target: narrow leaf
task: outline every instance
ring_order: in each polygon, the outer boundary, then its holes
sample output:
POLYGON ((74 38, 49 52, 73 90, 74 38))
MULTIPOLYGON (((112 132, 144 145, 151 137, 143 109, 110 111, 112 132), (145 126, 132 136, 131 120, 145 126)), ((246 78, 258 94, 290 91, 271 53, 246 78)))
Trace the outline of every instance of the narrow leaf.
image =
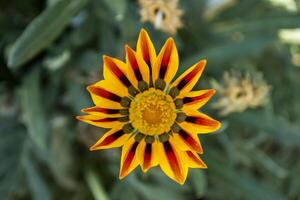
POLYGON ((49 133, 49 125, 48 121, 46 117, 45 108, 43 107, 42 96, 42 92, 40 86, 40 71, 38 68, 33 71, 26 77, 22 86, 19 93, 21 106, 24 113, 25 123, 29 131, 31 138, 36 145, 42 150, 46 150, 49 133))
POLYGON ((62 33, 64 29, 69 23, 71 18, 79 11, 85 6, 88 0, 62 0, 51 6, 50 6, 35 19, 31 22, 19 38, 18 38, 9 54, 8 59, 8 65, 13 68, 17 68, 31 59, 47 47, 62 33))

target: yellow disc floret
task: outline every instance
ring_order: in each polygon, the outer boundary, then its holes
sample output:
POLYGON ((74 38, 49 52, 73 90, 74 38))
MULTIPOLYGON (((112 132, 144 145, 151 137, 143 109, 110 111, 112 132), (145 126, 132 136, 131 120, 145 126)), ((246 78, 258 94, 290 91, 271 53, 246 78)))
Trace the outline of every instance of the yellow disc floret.
POLYGON ((134 128, 140 132, 146 135, 152 135, 152 136, 161 134, 170 131, 171 126, 174 124, 176 117, 176 109, 175 105, 171 96, 165 94, 160 90, 155 89, 151 87, 150 89, 141 93, 136 96, 134 101, 132 101, 129 110, 129 118, 134 128))

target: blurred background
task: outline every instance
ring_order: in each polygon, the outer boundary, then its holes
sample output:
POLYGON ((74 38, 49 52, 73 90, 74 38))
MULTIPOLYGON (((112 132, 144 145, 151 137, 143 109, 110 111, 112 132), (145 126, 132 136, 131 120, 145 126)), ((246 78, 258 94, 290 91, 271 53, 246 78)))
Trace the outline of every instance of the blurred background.
POLYGON ((49 200, 54 199, 139 200, 214 200, 233 199, 266 200, 300 200, 300 91, 300 0, 294 0, 104 0, 0 0, 0 199, 20 199, 49 200), (139 31, 143 27, 148 31, 158 51, 167 37, 172 36, 176 41, 180 56, 180 67, 179 74, 200 59, 206 58, 209 63, 196 88, 214 88, 219 90, 203 111, 222 121, 222 129, 214 134, 200 136, 204 149, 203 160, 209 165, 207 170, 191 169, 185 185, 181 186, 170 180, 157 168, 152 169, 145 175, 138 169, 123 180, 118 180, 119 164, 119 149, 90 152, 88 147, 102 136, 105 130, 76 121, 75 116, 81 114, 80 109, 93 105, 85 87, 102 78, 102 55, 106 54, 124 60, 124 44, 135 47, 139 31))

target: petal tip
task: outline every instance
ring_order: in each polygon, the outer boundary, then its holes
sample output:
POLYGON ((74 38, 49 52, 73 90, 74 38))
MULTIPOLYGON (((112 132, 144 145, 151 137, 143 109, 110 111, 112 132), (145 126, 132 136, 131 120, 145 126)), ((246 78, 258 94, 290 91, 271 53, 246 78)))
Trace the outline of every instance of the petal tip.
POLYGON ((83 120, 83 116, 76 116, 75 118, 80 121, 82 121, 83 120))
POLYGON ((87 113, 88 109, 89 108, 86 108, 79 110, 84 113, 87 113))
POLYGON ((103 55, 103 59, 104 63, 108 62, 113 61, 113 58, 107 55, 103 55))
POLYGON ((219 130, 221 128, 222 124, 222 123, 216 120, 215 121, 215 127, 214 132, 219 130))
POLYGON ((203 149, 199 146, 197 146, 194 150, 198 153, 202 153, 203 155, 203 149))
POLYGON ((176 182, 181 185, 185 185, 184 184, 186 180, 186 178, 182 177, 178 177, 177 179, 176 177, 176 182))
POLYGON ((205 59, 200 60, 196 65, 198 65, 196 66, 203 69, 206 65, 207 64, 207 60, 205 59))
POLYGON ((215 95, 216 91, 215 89, 208 89, 207 92, 207 97, 210 98, 214 95, 215 95))
POLYGON ((173 38, 171 37, 169 37, 165 43, 166 50, 167 49, 171 51, 174 51, 174 49, 177 53, 177 50, 175 42, 173 38))
POLYGON ((104 61, 110 56, 108 56, 104 54, 103 56, 102 54, 102 58, 104 61))
POLYGON ((175 43, 174 39, 171 37, 169 37, 166 42, 167 43, 173 43, 171 44, 175 43))
POLYGON ((199 61, 205 64, 207 63, 207 59, 203 59, 199 61))
POLYGON ((127 55, 129 53, 134 53, 134 51, 129 45, 125 45, 125 49, 127 55))
POLYGON ((91 146, 89 149, 90 151, 94 151, 97 150, 95 145, 91 146))
POLYGON ((147 173, 150 168, 151 167, 149 167, 142 165, 141 164, 141 168, 143 172, 143 173, 147 173))
POLYGON ((145 28, 141 28, 139 35, 141 37, 149 37, 149 35, 146 29, 145 28))
POLYGON ((125 178, 125 177, 128 175, 123 173, 125 172, 120 171, 119 176, 120 181, 121 180, 125 178))
POLYGON ((90 85, 86 87, 86 90, 90 92, 92 92, 93 88, 95 88, 95 86, 91 85, 90 85))

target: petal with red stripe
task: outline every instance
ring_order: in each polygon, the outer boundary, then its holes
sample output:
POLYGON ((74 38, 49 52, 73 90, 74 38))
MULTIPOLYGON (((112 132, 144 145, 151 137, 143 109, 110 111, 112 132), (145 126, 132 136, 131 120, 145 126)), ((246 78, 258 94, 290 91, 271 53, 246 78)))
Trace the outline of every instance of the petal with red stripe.
POLYGON ((109 116, 117 117, 121 117, 125 115, 120 114, 120 109, 114 109, 104 108, 97 106, 93 106, 95 107, 91 107, 83 109, 82 108, 82 112, 93 115, 100 116, 111 117, 109 116))
POLYGON ((121 161, 120 165, 120 169, 119 178, 121 179, 128 175, 129 173, 137 167, 139 163, 136 155, 136 151, 139 143, 132 137, 125 143, 122 149, 121 161))
POLYGON ((110 87, 116 88, 114 89, 117 91, 128 91, 127 88, 131 86, 133 84, 127 75, 127 68, 126 64, 119 60, 108 56, 103 56, 104 67, 103 72, 105 80, 110 81, 111 83, 110 87))
POLYGON ((90 148, 91 151, 96 150, 112 148, 119 147, 123 145, 128 139, 130 135, 123 132, 122 126, 118 126, 114 128, 113 128, 109 131, 98 141, 90 148))
POLYGON ((145 30, 146 29, 142 29, 140 32, 138 40, 136 50, 137 48, 137 57, 143 58, 143 59, 148 66, 149 68, 153 66, 156 59, 156 52, 153 44, 148 34, 145 30))
POLYGON ((111 89, 112 88, 108 86, 111 85, 108 81, 103 80, 93 85, 87 87, 87 89, 91 95, 92 98, 95 105, 105 108, 112 109, 121 109, 123 108, 120 103, 122 96, 121 96, 117 93, 111 89))
POLYGON ((169 141, 164 142, 158 144, 159 162, 161 168, 166 175, 172 179, 182 185, 185 181, 187 176, 187 167, 184 162, 182 155, 183 152, 174 147, 172 140, 174 138, 170 137, 169 141))
POLYGON ((178 148, 179 148, 184 151, 195 151, 199 153, 203 153, 203 149, 199 140, 198 136, 196 134, 188 133, 190 132, 183 130, 185 129, 181 129, 178 133, 173 133, 174 138, 174 142, 178 148))
POLYGON ((178 67, 179 62, 178 53, 175 42, 172 38, 169 38, 164 45, 160 52, 152 69, 153 76, 153 80, 154 84, 155 82, 158 78, 165 80, 166 84, 169 84, 172 80, 176 74, 178 67))
POLYGON ((137 88, 138 88, 138 82, 143 81, 144 81, 149 84, 150 77, 149 70, 149 69, 142 57, 137 56, 137 54, 128 46, 126 46, 126 61, 128 68, 128 75, 129 79, 134 80, 135 84, 134 86, 137 88))
POLYGON ((192 91, 187 94, 182 100, 183 100, 184 107, 187 108, 196 110, 199 109, 208 102, 215 93, 215 90, 211 89, 210 90, 206 90, 192 91))
POLYGON ((139 144, 137 150, 137 154, 141 167, 144 172, 146 172, 152 167, 157 165, 158 163, 158 159, 157 146, 158 145, 157 142, 150 143, 146 143, 145 140, 142 140, 139 144))
POLYGON ((207 168, 207 166, 202 160, 197 153, 191 151, 187 151, 185 152, 186 154, 185 159, 187 163, 188 167, 193 168, 207 168))
POLYGON ((197 111, 190 111, 186 112, 187 116, 184 122, 181 122, 180 125, 184 130, 188 130, 193 133, 200 133, 200 134, 204 133, 208 133, 213 132, 217 130, 221 127, 221 123, 218 121, 204 114, 197 111))
POLYGON ((102 117, 94 115, 86 115, 82 116, 77 116, 76 118, 79 120, 83 121, 92 125, 104 128, 111 128, 124 124, 124 122, 119 121, 119 117, 102 117))
POLYGON ((203 71, 206 64, 206 60, 202 60, 198 62, 198 63, 191 67, 187 70, 180 76, 175 80, 171 87, 177 87, 180 91, 179 97, 183 97, 184 96, 189 92, 190 92, 195 85, 198 81, 203 71))

